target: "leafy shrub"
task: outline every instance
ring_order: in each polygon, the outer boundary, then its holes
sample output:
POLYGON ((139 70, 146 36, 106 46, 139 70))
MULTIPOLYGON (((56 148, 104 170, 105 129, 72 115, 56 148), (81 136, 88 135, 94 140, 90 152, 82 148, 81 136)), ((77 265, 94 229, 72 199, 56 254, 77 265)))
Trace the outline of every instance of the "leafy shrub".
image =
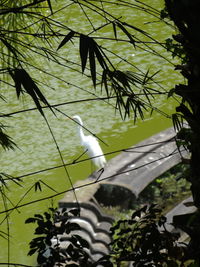
POLYGON ((168 232, 165 226, 166 222, 166 218, 161 215, 161 210, 156 207, 155 205, 151 205, 149 208, 146 206, 134 212, 129 220, 119 220, 116 225, 111 228, 111 231, 113 238, 112 246, 113 250, 112 255, 113 259, 117 266, 121 266, 121 262, 127 262, 131 261, 134 267, 140 267, 147 266, 151 267, 172 266, 186 266, 182 264, 184 260, 184 255, 186 246, 180 246, 178 242, 179 234, 168 232))
POLYGON ((78 235, 70 233, 75 230, 80 230, 80 226, 76 223, 69 222, 71 217, 79 215, 79 209, 72 209, 68 211, 63 208, 61 212, 56 209, 50 207, 49 212, 44 212, 44 215, 39 214, 35 214, 33 218, 28 218, 25 223, 38 223, 34 234, 38 236, 33 239, 29 244, 30 246, 30 250, 28 254, 30 256, 36 253, 38 254, 37 259, 38 264, 42 266, 49 267, 57 265, 62 266, 59 264, 63 263, 62 267, 63 266, 90 266, 90 262, 89 257, 84 249, 89 247, 88 242, 78 235), (60 241, 58 236, 65 234, 68 238, 68 245, 66 249, 62 249, 60 241))

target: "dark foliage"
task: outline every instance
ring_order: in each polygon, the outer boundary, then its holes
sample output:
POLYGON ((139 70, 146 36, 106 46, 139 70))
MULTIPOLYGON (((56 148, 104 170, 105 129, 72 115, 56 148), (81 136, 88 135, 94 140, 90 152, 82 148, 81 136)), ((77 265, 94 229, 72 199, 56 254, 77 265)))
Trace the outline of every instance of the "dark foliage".
POLYGON ((200 90, 199 92, 200 84, 200 51, 199 53, 200 39, 199 28, 200 22, 199 13, 200 9, 199 5, 199 1, 178 1, 166 0, 165 2, 169 17, 173 20, 179 32, 178 34, 173 36, 173 38, 177 45, 182 48, 185 54, 183 63, 175 68, 180 71, 183 76, 186 80, 186 84, 177 84, 173 90, 173 94, 178 95, 181 99, 181 103, 176 109, 176 113, 174 116, 176 122, 175 126, 182 126, 176 128, 183 128, 182 119, 186 120, 191 130, 181 129, 179 136, 179 140, 182 140, 190 151, 192 155, 191 160, 191 180, 192 185, 191 187, 195 205, 200 208, 200 195, 199 197, 200 185, 199 160, 200 160, 200 125, 200 90))
MULTIPOLYGON (((100 73, 101 77, 101 89, 104 88, 106 93, 108 97, 116 96, 116 109, 118 109, 122 118, 130 117, 132 113, 135 121, 139 117, 144 118, 144 111, 147 107, 145 101, 141 100, 136 93, 141 86, 143 94, 150 106, 150 98, 153 98, 153 93, 149 87, 148 89, 148 84, 156 73, 151 76, 150 77, 148 71, 141 79, 141 76, 133 72, 129 71, 122 71, 113 66, 112 62, 110 60, 106 55, 102 47, 91 37, 83 34, 75 33, 74 31, 70 31, 61 42, 58 47, 58 50, 73 39, 75 35, 79 38, 79 51, 81 62, 81 69, 83 74, 86 70, 87 62, 89 62, 89 69, 94 88, 97 86, 97 78, 98 70, 97 61, 101 69, 100 73)), ((130 43, 135 44, 133 37, 129 32, 129 27, 133 28, 137 31, 141 32, 145 35, 148 34, 137 28, 125 23, 115 22, 113 26, 115 37, 117 39, 117 33, 116 29, 117 27, 122 30, 129 39, 130 43)))
POLYGON ((41 106, 40 101, 44 104, 51 108, 51 107, 39 88, 35 82, 25 69, 20 68, 16 68, 12 70, 8 69, 10 75, 12 78, 15 84, 16 93, 18 98, 19 98, 21 94, 25 93, 29 94, 34 102, 40 113, 44 116, 44 114, 41 106))
POLYGON ((78 266, 83 267, 98 267, 96 266, 112 267, 111 256, 108 255, 103 257, 96 261, 91 259, 88 253, 88 249, 90 248, 90 244, 84 239, 79 235, 75 232, 81 230, 80 226, 76 223, 70 221, 71 218, 80 216, 80 209, 72 209, 67 211, 64 207, 61 211, 50 207, 49 212, 44 212, 44 215, 39 214, 35 214, 33 218, 28 218, 25 223, 36 223, 37 225, 34 234, 38 236, 34 238, 29 244, 30 248, 28 255, 30 256, 37 253, 37 261, 40 266, 48 267, 59 266, 67 266, 74 267, 78 266), (65 242, 64 249, 62 246, 62 239, 63 235, 65 238, 64 244, 65 242))
MULTIPOLYGON (((166 220, 155 206, 148 208, 146 206, 133 214, 131 219, 118 221, 111 231, 114 239, 113 244, 113 252, 110 256, 103 258, 97 263, 91 263, 85 250, 89 244, 79 236, 75 234, 70 235, 73 230, 80 230, 78 225, 70 222, 70 217, 78 213, 73 210, 69 212, 63 210, 61 213, 53 209, 43 215, 37 214, 32 218, 27 219, 26 223, 38 223, 34 234, 38 236, 31 241, 29 255, 38 252, 38 264, 45 266, 53 266, 57 263, 69 266, 96 266, 100 264, 104 266, 112 266, 112 260, 120 267, 121 262, 133 261, 133 266, 183 266, 186 260, 193 259, 197 262, 190 266, 199 266, 200 237, 199 230, 200 221, 199 216, 199 210, 193 214, 174 218, 175 225, 185 231, 191 238, 188 246, 181 246, 177 243, 178 235, 167 231, 165 226, 166 220), (65 249, 60 248, 59 235, 64 233, 69 236, 69 246, 65 249)), ((182 0, 182 1, 165 0, 166 7, 161 13, 161 19, 170 18, 174 21, 179 31, 179 35, 174 35, 173 39, 167 39, 165 45, 166 49, 172 51, 172 55, 181 58, 183 64, 176 66, 176 70, 180 70, 187 83, 177 85, 170 91, 169 96, 176 94, 181 98, 181 102, 172 118, 175 126, 179 131, 177 138, 178 146, 183 145, 188 148, 192 155, 191 160, 191 175, 190 180, 195 206, 200 209, 200 176, 199 172, 200 152, 200 95, 199 91, 200 85, 200 49, 200 35, 199 31, 200 19, 199 14, 200 10, 199 1, 182 0), (184 119, 191 129, 183 128, 184 119)), ((75 37, 79 37, 79 49, 82 73, 86 72, 87 62, 94 87, 97 85, 97 71, 98 67, 102 69, 101 80, 101 86, 104 87, 108 96, 116 96, 116 107, 123 116, 122 110, 126 110, 124 117, 128 116, 133 112, 135 120, 139 116, 143 119, 144 102, 140 100, 133 90, 141 84, 144 95, 150 104, 147 78, 140 79, 133 73, 119 70, 114 67, 100 45, 90 36, 78 33, 71 30, 58 46, 58 50, 75 37)), ((25 69, 23 69, 19 63, 17 69, 14 64, 7 69, 14 82, 17 96, 26 93, 30 95, 42 115, 44 116, 40 102, 51 107, 35 82, 25 69)), ((127 29, 134 27, 120 21, 112 22, 115 39, 117 39, 117 30, 122 31, 128 39, 128 42, 135 46, 135 39, 127 29)), ((16 61, 18 64, 23 56, 2 33, 0 41, 16 61)), ((2 126, 0 126, 0 142, 3 147, 13 149, 14 144, 11 138, 6 135, 2 126)), ((16 13, 25 9, 27 5, 1 11, 1 15, 11 12, 16 13)), ((47 0, 48 7, 52 13, 51 1, 47 0)), ((33 1, 30 6, 43 1, 33 1)), ((36 184, 36 189, 40 189, 40 184, 36 184)))
POLYGON ((178 215, 179 216, 174 216, 173 221, 173 222, 175 226, 183 231, 188 234, 189 238, 190 241, 189 241, 187 249, 186 258, 195 259, 197 263, 198 261, 199 263, 200 255, 200 246, 199 242, 200 238, 200 226, 199 228, 200 222, 200 216, 199 211, 196 211, 196 212, 188 214, 178 215))
POLYGON ((120 266, 120 262, 126 262, 131 261, 134 267, 151 266, 180 266, 183 260, 183 256, 185 252, 185 247, 179 246, 178 242, 179 234, 175 233, 170 233, 166 228, 166 218, 161 214, 161 210, 156 207, 154 204, 149 207, 145 206, 133 213, 130 219, 123 220, 119 220, 114 227, 111 228, 111 233, 114 239, 112 243, 113 249, 113 257, 117 265, 120 266))
POLYGON ((88 255, 86 251, 85 251, 89 246, 88 242, 78 235, 70 233, 75 230, 81 230, 78 224, 70 222, 70 218, 74 216, 78 216, 79 212, 78 208, 67 211, 63 208, 61 212, 56 210, 50 207, 49 212, 45 212, 44 215, 39 214, 35 214, 34 217, 26 219, 26 223, 36 223, 37 225, 35 232, 36 237, 30 242, 30 249, 28 255, 36 253, 38 254, 37 259, 38 264, 48 267, 53 266, 56 264, 64 264, 61 266, 90 266, 91 263, 88 255), (63 235, 64 233, 68 238, 67 246, 64 250, 62 247, 59 239, 59 235, 63 235))
POLYGON ((6 126, 1 123, 0 124, 0 145, 6 150, 10 149, 15 150, 13 149, 17 147, 16 145, 10 136, 8 136, 5 132, 6 126))

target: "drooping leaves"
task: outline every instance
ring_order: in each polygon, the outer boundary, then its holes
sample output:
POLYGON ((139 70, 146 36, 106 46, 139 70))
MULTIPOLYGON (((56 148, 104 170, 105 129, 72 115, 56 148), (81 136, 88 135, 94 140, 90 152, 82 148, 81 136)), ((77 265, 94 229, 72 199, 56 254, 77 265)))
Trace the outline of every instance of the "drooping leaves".
POLYGON ((0 180, 1 184, 2 184, 6 186, 7 186, 7 181, 8 181, 10 182, 8 183, 13 182, 17 185, 21 187, 23 186, 20 184, 22 181, 20 178, 16 177, 14 177, 6 173, 2 172, 0 172, 0 180))
POLYGON ((65 45, 68 41, 72 39, 75 33, 72 29, 64 38, 59 45, 57 49, 58 50, 65 45))
POLYGON ((33 223, 37 224, 34 235, 38 235, 29 243, 30 249, 28 255, 38 254, 37 259, 37 263, 45 267, 62 265, 63 262, 63 266, 91 266, 91 262, 87 253, 84 249, 89 248, 89 245, 87 241, 77 234, 72 231, 81 230, 79 224, 70 221, 70 219, 79 214, 79 210, 75 209, 68 210, 64 207, 61 211, 54 208, 50 208, 48 212, 44 212, 43 216, 40 214, 35 214, 33 218, 28 218, 25 222, 26 224, 33 223), (64 250, 61 243, 66 239, 66 247, 64 250), (71 265, 70 262, 74 263, 71 265))
POLYGON ((88 56, 89 48, 88 41, 88 37, 82 34, 80 35, 79 50, 81 59, 82 73, 84 72, 86 65, 88 56))
POLYGON ((81 60, 82 72, 83 74, 84 72, 86 67, 88 56, 89 58, 90 71, 94 87, 96 87, 96 62, 95 60, 96 58, 103 70, 108 69, 107 64, 104 58, 104 54, 101 48, 92 37, 90 37, 82 34, 80 35, 79 50, 81 60))
POLYGON ((114 264, 121 267, 120 263, 133 261, 135 266, 181 266, 180 264, 176 265, 177 261, 182 254, 183 256, 184 249, 179 246, 178 242, 179 234, 173 233, 168 232, 165 226, 166 224, 166 218, 162 215, 161 210, 157 208, 154 204, 150 206, 145 206, 133 213, 131 219, 119 220, 114 227, 111 228, 111 233, 113 237, 113 241, 111 242, 112 248, 112 252, 114 256, 114 264), (170 265, 167 264, 170 262, 170 265))
POLYGON ((172 120, 175 131, 180 131, 180 130, 183 126, 183 119, 181 115, 177 113, 173 114, 172 115, 172 120))
POLYGON ((15 84, 16 92, 18 98, 19 98, 21 94, 25 93, 25 92, 30 95, 34 102, 41 115, 44 116, 44 114, 41 106, 40 101, 44 103, 46 105, 52 110, 50 105, 45 97, 40 90, 35 82, 28 73, 27 71, 23 69, 16 68, 14 69, 9 69, 9 73, 13 80, 15 84))
POLYGON ((119 28, 123 31, 128 38, 129 38, 131 44, 132 43, 135 47, 135 39, 134 41, 133 37, 130 32, 126 29, 122 23, 116 22, 118 23, 116 23, 119 28))
MULTIPOLYGON (((149 72, 145 75, 144 79, 135 74, 131 72, 117 70, 112 64, 107 57, 102 48, 92 37, 80 33, 79 50, 81 62, 81 69, 84 74, 88 62, 91 77, 94 87, 96 87, 97 81, 97 61, 102 68, 101 79, 101 89, 104 87, 108 97, 116 96, 116 108, 120 113, 121 117, 124 119, 132 114, 132 110, 135 121, 139 115, 143 119, 143 110, 146 109, 145 103, 137 97, 133 90, 133 88, 139 85, 143 87, 143 92, 146 97, 148 104, 151 105, 149 96, 150 95, 148 88, 145 87, 154 76, 149 76, 149 72)), ((131 43, 135 46, 135 41, 132 34, 125 27, 131 27, 130 25, 119 21, 114 21, 112 24, 115 37, 117 40, 117 28, 121 29, 129 39, 131 43)), ((74 32, 72 30, 64 39, 59 46, 59 48, 68 42, 74 36, 74 32)))
POLYGON ((3 148, 4 150, 9 149, 10 149, 14 150, 15 146, 16 148, 17 146, 14 142, 11 137, 6 134, 5 131, 6 126, 1 123, 0 124, 0 144, 3 148))
POLYGON ((5 37, 0 37, 0 41, 6 46, 7 50, 13 54, 16 59, 17 59, 19 54, 20 55, 22 56, 22 53, 21 53, 9 42, 8 41, 5 37))
POLYGON ((116 108, 120 113, 121 116, 124 120, 127 116, 129 117, 132 113, 133 111, 134 120, 136 120, 138 116, 138 115, 143 119, 144 116, 142 111, 146 109, 145 104, 134 92, 133 88, 136 87, 136 84, 142 84, 142 80, 135 75, 134 73, 130 72, 125 72, 118 70, 111 71, 109 70, 104 70, 103 73, 101 83, 102 88, 104 86, 106 91, 108 95, 109 98, 112 94, 116 96, 116 108), (111 88, 111 90, 108 89, 108 84, 110 84, 111 88))
MULTIPOLYGON (((104 58, 104 54, 101 48, 92 37, 87 36, 83 34, 80 34, 79 49, 80 56, 81 60, 81 65, 82 73, 84 73, 87 63, 88 57, 89 59, 89 63, 91 76, 93 83, 94 87, 96 87, 96 63, 95 58, 97 59, 100 65, 103 69, 107 69, 108 68, 106 62, 104 58)), ((72 39, 75 33, 72 29, 65 37, 59 45, 57 49, 58 50, 62 47, 69 41, 72 39)))

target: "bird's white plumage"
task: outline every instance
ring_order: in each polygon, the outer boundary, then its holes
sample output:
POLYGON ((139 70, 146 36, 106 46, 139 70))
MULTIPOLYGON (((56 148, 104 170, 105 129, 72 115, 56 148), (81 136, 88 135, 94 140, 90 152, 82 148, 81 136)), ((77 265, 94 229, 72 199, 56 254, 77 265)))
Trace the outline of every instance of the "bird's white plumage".
POLYGON ((103 154, 103 152, 97 140, 94 136, 90 135, 86 136, 85 134, 84 136, 82 125, 83 127, 83 123, 80 117, 81 116, 76 115, 71 118, 78 123, 78 131, 80 138, 82 147, 83 146, 84 146, 87 152, 87 153, 93 162, 98 168, 102 168, 105 166, 106 162, 106 160, 103 154))

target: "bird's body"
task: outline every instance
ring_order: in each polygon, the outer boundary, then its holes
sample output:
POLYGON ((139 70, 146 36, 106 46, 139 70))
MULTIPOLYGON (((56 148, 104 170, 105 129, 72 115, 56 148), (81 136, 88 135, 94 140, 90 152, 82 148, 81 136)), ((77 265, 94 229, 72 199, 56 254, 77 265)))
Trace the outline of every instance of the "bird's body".
POLYGON ((71 118, 78 123, 78 131, 82 146, 85 147, 87 153, 93 162, 98 168, 102 168, 105 166, 106 162, 106 160, 103 154, 103 152, 97 140, 94 136, 90 135, 86 136, 85 134, 84 136, 82 125, 83 127, 83 123, 80 117, 81 116, 76 115, 71 118))

